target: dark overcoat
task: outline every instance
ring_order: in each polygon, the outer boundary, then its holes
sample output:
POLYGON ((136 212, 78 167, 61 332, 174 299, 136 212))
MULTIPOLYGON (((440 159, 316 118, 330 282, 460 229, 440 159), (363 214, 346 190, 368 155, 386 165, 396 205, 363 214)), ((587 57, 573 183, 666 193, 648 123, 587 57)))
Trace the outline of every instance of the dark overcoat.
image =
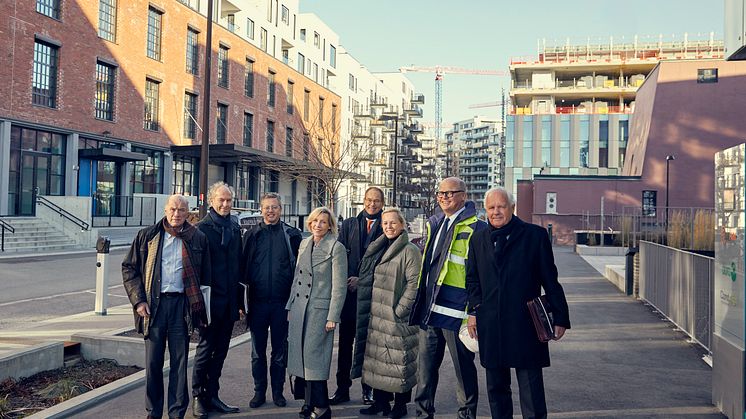
POLYGON ((210 252, 211 269, 212 279, 211 283, 210 306, 212 318, 219 318, 227 307, 230 316, 229 320, 235 321, 239 319, 239 306, 238 302, 239 290, 241 246, 241 231, 237 219, 231 216, 232 237, 227 247, 221 247, 222 233, 221 227, 215 224, 209 213, 197 225, 198 229, 206 235, 210 252))
POLYGON ((486 368, 541 368, 550 366, 548 344, 539 341, 527 308, 528 301, 541 295, 543 289, 552 308, 556 325, 570 328, 569 311, 563 289, 559 282, 550 241, 546 230, 539 226, 526 223, 514 216, 516 223, 505 245, 502 269, 498 271, 494 253, 494 244, 490 236, 491 228, 478 231, 472 236, 467 264, 467 289, 469 293, 469 307, 476 307, 477 330, 481 365, 486 368))
MULTIPOLYGON (((359 276, 360 263, 366 251, 361 244, 361 226, 367 215, 366 211, 362 211, 355 217, 351 217, 343 221, 340 227, 338 240, 343 244, 346 249, 348 262, 347 277, 359 276)), ((369 243, 371 243, 381 236, 383 232, 380 219, 378 219, 371 225, 370 238, 369 243)))

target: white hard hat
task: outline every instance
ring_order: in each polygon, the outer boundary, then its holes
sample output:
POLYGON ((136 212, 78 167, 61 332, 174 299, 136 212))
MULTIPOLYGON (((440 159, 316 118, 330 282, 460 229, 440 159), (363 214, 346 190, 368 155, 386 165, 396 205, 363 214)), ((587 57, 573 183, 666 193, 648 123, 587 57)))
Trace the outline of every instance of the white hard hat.
POLYGON ((470 351, 474 353, 478 353, 479 351, 478 341, 470 336, 467 328, 467 324, 464 323, 460 328, 459 333, 459 338, 466 348, 470 351))

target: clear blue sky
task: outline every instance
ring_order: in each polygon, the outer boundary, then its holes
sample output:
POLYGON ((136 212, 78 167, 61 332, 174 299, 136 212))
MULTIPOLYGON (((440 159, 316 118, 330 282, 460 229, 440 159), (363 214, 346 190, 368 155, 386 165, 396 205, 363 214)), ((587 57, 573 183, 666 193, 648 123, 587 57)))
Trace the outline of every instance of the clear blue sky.
MULTIPOLYGON (((682 40, 685 32, 692 38, 699 34, 706 36, 713 31, 717 40, 723 37, 724 17, 723 0, 626 0, 622 1, 600 0, 526 0, 522 1, 486 0, 300 0, 301 11, 314 13, 339 35, 341 44, 359 61, 372 71, 392 71, 407 65, 430 66, 438 65, 470 68, 507 70, 510 56, 536 55, 537 39, 556 40, 562 43, 569 37, 572 43, 585 43, 588 37, 607 42, 612 35, 615 43, 630 42, 634 35, 656 37, 662 33, 667 40, 682 40)), ((443 84, 443 123, 447 124, 476 115, 497 116, 499 108, 468 109, 468 105, 499 100, 501 87, 509 88, 509 77, 446 74, 443 84)), ((409 78, 427 98, 422 121, 434 121, 434 75, 426 73, 408 73, 409 78)))

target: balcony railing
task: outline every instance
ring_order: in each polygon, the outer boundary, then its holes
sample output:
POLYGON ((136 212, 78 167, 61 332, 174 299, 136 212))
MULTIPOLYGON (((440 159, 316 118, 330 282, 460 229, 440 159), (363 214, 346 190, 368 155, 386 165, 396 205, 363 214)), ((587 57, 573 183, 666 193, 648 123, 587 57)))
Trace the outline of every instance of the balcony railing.
POLYGON ((424 104, 425 102, 425 97, 423 93, 414 93, 410 101, 413 104, 424 104))
POLYGON ((552 109, 537 109, 533 111, 529 105, 525 107, 511 107, 510 115, 531 115, 535 114, 539 115, 548 114, 629 114, 633 113, 633 108, 629 106, 596 106, 595 110, 585 106, 557 106, 552 109))
POLYGON ((422 117, 423 113, 421 107, 415 103, 411 103, 409 108, 405 109, 405 113, 413 117, 422 117))
POLYGON ((370 106, 373 107, 384 107, 387 105, 387 101, 385 97, 379 96, 371 96, 370 101, 370 106))
POLYGON ((365 119, 371 119, 373 118, 373 114, 372 110, 368 107, 362 106, 358 106, 353 109, 353 116, 354 118, 365 119))

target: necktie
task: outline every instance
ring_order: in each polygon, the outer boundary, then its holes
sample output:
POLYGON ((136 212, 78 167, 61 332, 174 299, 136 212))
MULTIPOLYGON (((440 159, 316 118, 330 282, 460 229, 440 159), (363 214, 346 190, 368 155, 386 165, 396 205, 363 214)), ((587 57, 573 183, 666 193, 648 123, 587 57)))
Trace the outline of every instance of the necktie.
POLYGON ((367 225, 367 233, 370 233, 371 229, 372 226, 375 221, 375 219, 366 219, 367 225))
POLYGON ((446 217, 443 223, 439 233, 438 241, 434 249, 433 254, 433 260, 438 257, 441 251, 447 236, 447 232, 449 227, 449 218, 446 217))

